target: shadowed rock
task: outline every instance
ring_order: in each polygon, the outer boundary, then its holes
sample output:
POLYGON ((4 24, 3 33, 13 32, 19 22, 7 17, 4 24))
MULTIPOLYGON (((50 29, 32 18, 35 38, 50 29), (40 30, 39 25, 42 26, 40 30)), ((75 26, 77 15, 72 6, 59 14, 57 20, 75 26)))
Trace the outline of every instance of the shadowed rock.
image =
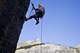
POLYGON ((23 26, 25 19, 25 15, 27 11, 29 6, 30 0, 0 0, 0 53, 14 53, 16 48, 17 43, 19 38, 19 36, 21 32, 21 30, 23 26))

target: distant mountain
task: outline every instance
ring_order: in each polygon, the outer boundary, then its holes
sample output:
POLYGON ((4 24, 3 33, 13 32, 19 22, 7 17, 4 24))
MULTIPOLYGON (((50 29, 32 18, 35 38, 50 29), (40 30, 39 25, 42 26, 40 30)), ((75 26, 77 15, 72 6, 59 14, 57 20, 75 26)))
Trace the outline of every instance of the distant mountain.
POLYGON ((18 42, 16 52, 14 53, 80 53, 78 45, 77 47, 71 47, 65 46, 54 44, 47 44, 41 43, 41 42, 38 38, 37 40, 27 41, 23 42, 25 41, 18 42))

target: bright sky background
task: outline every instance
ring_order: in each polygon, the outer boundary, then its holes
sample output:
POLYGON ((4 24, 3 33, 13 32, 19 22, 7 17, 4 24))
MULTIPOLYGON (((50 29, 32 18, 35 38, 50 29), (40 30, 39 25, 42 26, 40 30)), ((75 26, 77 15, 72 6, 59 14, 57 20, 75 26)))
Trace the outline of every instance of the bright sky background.
MULTIPOLYGON (((52 43, 64 45, 69 46, 75 46, 79 44, 80 44, 80 0, 31 0, 34 4, 37 9, 37 5, 40 3, 42 3, 46 10, 46 13, 43 19, 43 25, 42 38, 42 42, 45 43, 52 43)), ((20 38, 19 40, 24 41, 30 40, 34 40, 41 37, 41 21, 40 19, 40 23, 37 25, 34 24, 36 23, 34 19, 32 19, 24 23, 23 28, 21 33, 20 38)), ((27 14, 25 15, 28 17, 31 10, 31 6, 32 8, 31 3, 27 14)))

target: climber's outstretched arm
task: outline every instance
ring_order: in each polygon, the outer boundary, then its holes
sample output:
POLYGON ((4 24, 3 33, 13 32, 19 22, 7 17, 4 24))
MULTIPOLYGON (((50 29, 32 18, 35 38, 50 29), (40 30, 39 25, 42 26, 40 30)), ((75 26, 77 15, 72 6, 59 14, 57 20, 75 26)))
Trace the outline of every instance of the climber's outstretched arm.
POLYGON ((31 3, 34 10, 36 10, 33 3, 31 3))

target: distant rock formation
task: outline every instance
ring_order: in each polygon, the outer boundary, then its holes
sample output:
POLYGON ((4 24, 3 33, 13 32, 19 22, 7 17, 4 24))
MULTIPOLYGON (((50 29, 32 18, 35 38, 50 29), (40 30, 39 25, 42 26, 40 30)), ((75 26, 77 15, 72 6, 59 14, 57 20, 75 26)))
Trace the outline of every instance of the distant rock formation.
POLYGON ((76 46, 76 47, 79 52, 80 53, 80 44, 76 46))
POLYGON ((31 41, 24 42, 20 43, 22 42, 18 42, 17 47, 17 49, 15 53, 80 53, 78 48, 74 47, 62 46, 63 45, 51 44, 42 44, 40 40, 35 40, 31 41), (34 45, 34 43, 35 43, 35 44, 34 45))
POLYGON ((25 15, 27 11, 29 6, 30 0, 0 0, 0 53, 15 53, 16 46, 19 38, 19 36, 21 32, 21 30, 23 26, 25 19, 25 15))

